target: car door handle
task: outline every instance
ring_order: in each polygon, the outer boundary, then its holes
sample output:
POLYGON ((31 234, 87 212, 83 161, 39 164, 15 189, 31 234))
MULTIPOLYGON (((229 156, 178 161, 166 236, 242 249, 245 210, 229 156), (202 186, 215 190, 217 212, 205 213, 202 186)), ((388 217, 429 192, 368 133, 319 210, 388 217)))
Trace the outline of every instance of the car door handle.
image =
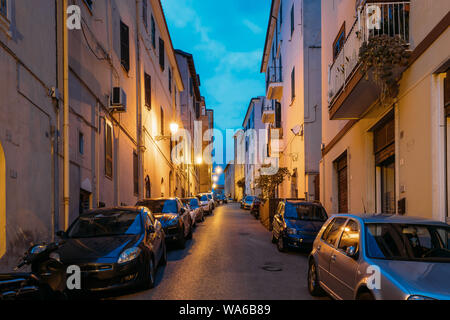
POLYGON ((317 248, 317 251, 320 252, 321 248, 320 244, 317 248))
POLYGON ((332 255, 331 258, 332 261, 335 262, 336 262, 336 255, 332 255))

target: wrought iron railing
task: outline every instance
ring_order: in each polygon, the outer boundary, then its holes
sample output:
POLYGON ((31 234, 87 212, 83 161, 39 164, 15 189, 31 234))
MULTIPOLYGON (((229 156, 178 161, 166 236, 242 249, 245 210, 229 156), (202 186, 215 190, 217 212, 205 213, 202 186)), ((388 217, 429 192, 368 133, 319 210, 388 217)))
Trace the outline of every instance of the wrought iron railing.
POLYGON ((349 32, 341 49, 329 69, 329 89, 328 96, 330 105, 339 92, 346 86, 346 82, 355 71, 359 63, 359 51, 364 42, 369 40, 371 36, 388 35, 394 37, 399 37, 409 44, 409 23, 410 1, 399 1, 395 2, 368 2, 358 9, 358 16, 349 32))

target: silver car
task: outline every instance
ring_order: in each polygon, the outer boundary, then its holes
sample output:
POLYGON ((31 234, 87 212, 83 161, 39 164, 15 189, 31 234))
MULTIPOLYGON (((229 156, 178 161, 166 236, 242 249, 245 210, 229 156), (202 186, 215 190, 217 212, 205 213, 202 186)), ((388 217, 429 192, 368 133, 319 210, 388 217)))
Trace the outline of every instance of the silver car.
POLYGON ((309 257, 308 288, 312 296, 319 296, 326 292, 335 299, 352 300, 450 300, 450 226, 444 223, 418 218, 378 214, 376 215, 335 215, 324 224, 313 245, 313 249, 309 257))

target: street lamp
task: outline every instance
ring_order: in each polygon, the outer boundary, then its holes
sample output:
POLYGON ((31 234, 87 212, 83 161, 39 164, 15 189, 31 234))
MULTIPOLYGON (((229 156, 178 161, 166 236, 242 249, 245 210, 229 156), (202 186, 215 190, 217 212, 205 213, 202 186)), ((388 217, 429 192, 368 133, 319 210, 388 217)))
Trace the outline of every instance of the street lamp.
MULTIPOLYGON (((170 124, 170 130, 172 135, 174 135, 178 133, 179 127, 178 123, 174 122, 170 124)), ((169 140, 173 137, 171 136, 156 136, 155 139, 157 141, 165 140, 169 140)))
POLYGON ((212 187, 213 189, 214 191, 217 187, 216 183, 215 185, 214 183, 212 187))
POLYGON ((217 175, 221 175, 223 171, 222 167, 218 166, 217 168, 216 166, 215 172, 217 175))
POLYGON ((196 159, 196 164, 198 164, 199 165, 203 163, 203 159, 202 156, 198 156, 196 159))
POLYGON ((218 176, 213 176, 213 182, 218 182, 219 179, 218 176))

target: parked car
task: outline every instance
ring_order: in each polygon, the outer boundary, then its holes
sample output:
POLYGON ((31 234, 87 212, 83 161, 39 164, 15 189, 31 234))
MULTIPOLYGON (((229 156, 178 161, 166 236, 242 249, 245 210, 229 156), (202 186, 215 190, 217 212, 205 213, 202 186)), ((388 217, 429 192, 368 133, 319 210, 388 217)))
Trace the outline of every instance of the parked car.
POLYGON ((204 213, 208 215, 211 215, 213 211, 213 204, 210 200, 207 194, 199 194, 197 197, 199 200, 204 213))
POLYGON ((310 294, 316 296, 326 292, 335 299, 354 300, 421 300, 450 299, 450 226, 445 223, 417 218, 389 215, 373 214, 375 215, 336 215, 329 219, 318 235, 309 259, 308 286, 310 294))
POLYGON ((262 199, 256 197, 253 202, 250 210, 251 214, 255 216, 256 219, 259 219, 260 213, 259 211, 262 203, 262 199))
POLYGON ((139 201, 136 205, 147 207, 161 223, 165 233, 166 242, 175 242, 181 249, 185 248, 186 240, 192 238, 192 234, 193 230, 192 225, 192 220, 188 210, 185 209, 181 201, 177 198, 159 198, 157 199, 150 199, 139 201))
POLYGON ((255 198, 254 196, 246 196, 241 204, 241 208, 245 210, 250 210, 252 205, 255 198))
POLYGON ((57 233, 65 241, 51 255, 67 266, 76 265, 80 267, 82 272, 82 278, 81 289, 87 291, 100 291, 135 286, 142 286, 146 288, 152 288, 155 283, 155 275, 158 265, 165 265, 167 261, 165 238, 161 223, 157 221, 150 210, 144 207, 122 207, 118 208, 106 208, 89 211, 79 216, 66 232, 57 233))
POLYGON ((181 200, 183 203, 190 212, 194 227, 197 222, 203 222, 204 218, 203 209, 201 208, 199 200, 196 198, 186 198, 181 200))
POLYGON ((282 252, 287 250, 289 248, 310 248, 312 245, 317 235, 328 218, 326 211, 320 204, 312 202, 307 202, 299 200, 286 200, 279 203, 272 224, 272 242, 277 244, 278 250, 282 252))
POLYGON ((208 193, 206 194, 208 198, 212 205, 212 210, 214 210, 217 205, 217 203, 214 197, 214 194, 212 193, 208 193))

